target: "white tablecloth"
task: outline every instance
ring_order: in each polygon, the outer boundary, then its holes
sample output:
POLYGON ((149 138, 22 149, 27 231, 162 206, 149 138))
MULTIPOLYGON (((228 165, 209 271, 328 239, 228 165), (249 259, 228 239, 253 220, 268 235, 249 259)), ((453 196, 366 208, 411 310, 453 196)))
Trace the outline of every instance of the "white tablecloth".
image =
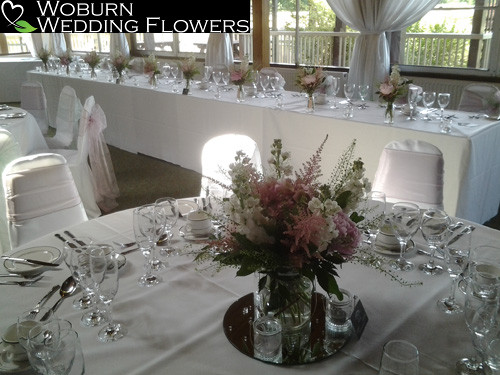
POLYGON ((189 96, 172 93, 172 86, 161 83, 159 89, 151 90, 143 76, 137 77, 138 87, 130 80, 124 84, 108 83, 104 74, 97 81, 71 76, 29 72, 28 78, 42 82, 46 92, 50 117, 54 118, 56 112, 58 95, 65 84, 74 87, 81 100, 93 94, 107 115, 108 126, 104 135, 109 144, 131 152, 139 152, 174 163, 201 173, 201 155, 204 144, 214 136, 229 133, 246 134, 257 142, 264 161, 268 159, 270 146, 275 138, 282 138, 285 149, 292 151, 292 161, 297 168, 312 155, 328 133, 330 138, 324 149, 323 159, 324 175, 328 177, 339 156, 353 139, 357 139, 356 153, 365 161, 367 178, 373 179, 383 147, 391 141, 415 138, 431 142, 443 151, 445 162, 445 175, 444 208, 448 213, 482 223, 497 214, 500 202, 500 154, 497 150, 500 139, 500 127, 497 122, 483 120, 470 120, 467 113, 447 112, 456 116, 455 121, 466 122, 476 126, 464 127, 454 126, 451 134, 440 134, 438 122, 408 121, 404 115, 397 113, 393 127, 383 124, 384 109, 371 102, 367 110, 355 110, 354 118, 347 120, 342 117, 343 110, 332 111, 328 105, 318 105, 314 115, 304 113, 306 99, 293 92, 284 92, 284 110, 276 110, 274 98, 249 98, 243 103, 236 103, 236 90, 223 91, 221 100, 215 100, 213 92, 202 91, 194 85, 189 96))
POLYGON ((19 144, 23 155, 27 155, 36 150, 48 150, 48 147, 44 137, 34 117, 29 113, 21 108, 11 107, 11 109, 0 111, 0 115, 5 114, 10 114, 22 112, 27 114, 24 117, 20 118, 3 119, 0 117, 0 127, 10 132, 15 138, 19 144))
MULTIPOLYGON (((414 343, 420 350, 420 374, 454 374, 455 361, 473 353, 471 339, 462 314, 449 316, 437 310, 436 301, 449 293, 450 278, 446 273, 438 276, 428 276, 417 270, 402 275, 407 280, 421 280, 424 285, 411 287, 402 286, 372 269, 346 263, 340 273, 339 284, 359 296, 368 314, 369 321, 360 340, 353 339, 340 352, 321 362, 303 366, 283 367, 262 363, 241 353, 226 339, 222 325, 224 314, 233 302, 256 289, 257 279, 252 276, 241 278, 235 277, 235 270, 229 269, 215 275, 200 271, 190 254, 169 258, 170 267, 162 272, 164 283, 151 288, 142 288, 137 285, 137 279, 143 272, 143 256, 138 250, 127 255, 127 263, 122 271, 119 290, 114 303, 114 318, 128 327, 128 335, 118 342, 110 344, 99 343, 96 338, 98 328, 84 328, 78 323, 82 313, 72 308, 73 297, 63 303, 56 315, 71 321, 81 338, 88 374, 162 375, 167 374, 252 374, 377 374, 383 343, 392 339, 405 339, 414 343)), ((70 274, 63 264, 59 270, 47 272, 42 280, 32 287, 0 286, 0 332, 13 323, 20 312, 31 308, 52 285, 60 283, 70 274)), ((98 218, 69 229, 75 236, 91 236, 100 242, 115 240, 122 242, 133 240, 131 209, 98 218)), ((473 245, 500 242, 500 232, 480 225, 473 234, 473 245)), ((25 246, 49 245, 62 249, 62 242, 50 234, 25 246)), ((187 245, 174 230, 175 245, 182 249, 187 245)), ((417 264, 426 260, 425 256, 415 255, 411 259, 417 264)), ((416 242, 422 246, 423 239, 417 235, 416 242)), ((458 301, 463 303, 463 295, 458 291, 458 301)), ((51 306, 58 297, 54 296, 47 305, 51 306)), ((177 225, 185 224, 182 218, 177 225)))
POLYGON ((2 89, 0 91, 0 102, 20 102, 21 98, 20 91, 21 85, 26 79, 26 72, 42 65, 40 59, 29 57, 0 57, 0 80, 2 89))

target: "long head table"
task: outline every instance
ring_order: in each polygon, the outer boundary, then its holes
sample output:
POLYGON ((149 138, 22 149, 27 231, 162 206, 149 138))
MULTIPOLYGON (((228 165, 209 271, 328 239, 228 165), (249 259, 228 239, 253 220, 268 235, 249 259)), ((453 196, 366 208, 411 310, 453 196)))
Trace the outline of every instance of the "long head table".
POLYGON ((103 72, 96 80, 89 80, 88 75, 76 76, 60 75, 30 71, 27 78, 42 82, 47 96, 50 116, 54 117, 60 91, 64 85, 72 86, 82 100, 92 94, 106 113, 108 124, 105 134, 108 144, 133 152, 138 152, 168 161, 202 173, 201 160, 203 147, 207 141, 216 136, 228 133, 246 134, 258 144, 263 160, 267 160, 269 148, 275 138, 282 138, 285 148, 292 152, 292 161, 296 169, 312 155, 328 133, 329 139, 325 147, 323 157, 324 174, 326 178, 341 154, 353 139, 357 139, 356 153, 365 161, 367 178, 373 179, 383 147, 391 141, 411 138, 424 140, 438 146, 443 153, 445 161, 445 175, 444 208, 450 214, 483 223, 497 214, 500 202, 500 155, 497 151, 497 146, 500 142, 500 128, 497 121, 469 118, 469 113, 453 111, 446 112, 455 116, 455 124, 450 134, 440 134, 439 121, 408 121, 405 115, 397 113, 393 126, 384 124, 384 108, 380 108, 377 103, 370 102, 366 110, 354 110, 354 118, 348 119, 343 118, 343 110, 331 110, 329 105, 317 105, 314 114, 305 114, 306 99, 295 92, 282 92, 284 105, 283 110, 276 110, 274 98, 248 98, 244 103, 237 103, 235 85, 228 91, 222 90, 220 101, 214 98, 214 91, 203 91, 193 84, 190 96, 172 92, 172 85, 161 82, 159 88, 151 90, 144 75, 120 85, 108 82, 103 72), (468 123, 468 126, 457 126, 458 122, 468 123))
MULTIPOLYGON (((383 343, 392 339, 405 339, 415 344, 420 352, 420 374, 455 374, 455 361, 473 353, 471 339, 462 314, 450 316, 438 311, 436 301, 448 294, 451 280, 446 273, 436 276, 427 276, 417 270, 402 275, 406 280, 423 282, 421 286, 405 287, 370 268, 347 263, 340 272, 339 284, 361 298, 370 319, 361 338, 350 341, 341 351, 318 363, 289 367, 276 366, 255 360, 239 352, 224 336, 222 323, 224 314, 232 303, 244 295, 256 290, 257 279, 252 276, 241 278, 235 277, 235 270, 228 269, 216 274, 201 271, 191 255, 182 255, 168 258, 169 267, 162 272, 163 283, 151 288, 138 287, 137 279, 143 272, 143 257, 139 250, 126 255, 127 262, 121 273, 119 291, 114 301, 113 317, 128 327, 128 335, 116 343, 106 344, 97 341, 98 328, 83 328, 79 323, 82 312, 72 307, 73 297, 63 303, 57 313, 59 317, 69 320, 80 335, 88 374, 127 374, 131 375, 178 374, 321 374, 329 373, 350 374, 377 374, 383 343)), ((13 323, 20 312, 29 309, 55 284, 60 283, 70 274, 64 264, 59 269, 46 272, 44 278, 31 287, 1 286, 0 321, 0 333, 13 323)), ((92 220, 68 229, 76 236, 90 236, 102 243, 133 241, 132 210, 127 210, 92 220)), ((473 246, 500 241, 500 232, 479 225, 472 237, 473 246)), ((24 246, 49 245, 62 249, 64 243, 51 234, 24 246)), ((185 242, 174 229, 174 244, 188 252, 201 244, 185 242)), ((424 256, 414 254, 411 259, 417 264, 426 260, 424 256)), ((418 235, 414 238, 418 246, 424 246, 422 238, 418 235)), ((58 297, 54 295, 47 305, 51 306, 58 297)), ((185 225, 185 219, 179 219, 177 226, 185 225)), ((458 301, 463 303, 463 296, 458 291, 458 301)))

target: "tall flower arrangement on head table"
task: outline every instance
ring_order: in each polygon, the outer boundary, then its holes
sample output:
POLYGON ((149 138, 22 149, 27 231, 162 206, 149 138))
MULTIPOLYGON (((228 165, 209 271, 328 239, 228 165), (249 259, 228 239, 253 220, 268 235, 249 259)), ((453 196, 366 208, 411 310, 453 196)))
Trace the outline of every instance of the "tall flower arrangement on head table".
POLYGON ((43 47, 36 51, 36 53, 38 58, 42 61, 44 70, 46 72, 48 72, 48 62, 51 55, 51 52, 43 47))
POLYGON ((148 83, 152 86, 150 87, 156 88, 157 86, 157 75, 161 73, 160 72, 158 65, 158 61, 156 57, 152 54, 147 57, 144 62, 144 72, 148 77, 148 83))
POLYGON ((297 86, 301 89, 302 92, 306 92, 308 96, 308 101, 307 108, 308 112, 314 111, 314 99, 313 95, 316 90, 322 85, 325 79, 325 76, 321 67, 304 67, 298 70, 296 81, 297 86))
POLYGON ((195 75, 200 73, 198 67, 197 67, 195 58, 191 56, 183 61, 183 62, 179 64, 179 67, 182 72, 184 77, 186 81, 185 93, 189 93, 188 92, 190 88, 190 83, 193 78, 195 75))
POLYGON ((394 65, 391 70, 391 74, 380 84, 379 89, 376 93, 379 94, 380 99, 386 102, 385 122, 392 124, 394 115, 394 103, 397 98, 404 96, 407 94, 409 84, 413 82, 408 79, 401 77, 400 70, 398 65, 394 65))
POLYGON ((73 59, 73 58, 70 52, 68 51, 65 52, 58 56, 60 61, 60 64, 65 67, 66 73, 68 76, 70 73, 70 69, 69 67, 73 59))
POLYGON ((91 69, 91 78, 96 78, 96 74, 95 70, 99 65, 101 61, 101 58, 98 53, 94 50, 90 52, 89 52, 85 55, 84 60, 89 66, 91 69))
POLYGON ((129 66, 129 58, 122 53, 118 51, 111 58, 110 62, 112 66, 114 71, 118 74, 118 76, 116 80, 116 83, 121 83, 122 79, 123 73, 129 66))
POLYGON ((243 91, 243 86, 245 83, 253 81, 254 77, 253 69, 250 68, 248 56, 245 56, 242 60, 239 66, 233 65, 230 69, 230 82, 238 86, 237 95, 237 101, 243 101, 244 92, 243 91))

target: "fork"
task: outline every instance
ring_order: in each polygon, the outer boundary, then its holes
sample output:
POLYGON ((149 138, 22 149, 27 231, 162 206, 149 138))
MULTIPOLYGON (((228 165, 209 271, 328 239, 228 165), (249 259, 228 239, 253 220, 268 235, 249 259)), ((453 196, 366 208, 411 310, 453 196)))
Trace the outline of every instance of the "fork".
POLYGON ((12 280, 4 281, 0 281, 0 285, 14 285, 25 286, 29 286, 41 279, 43 276, 44 275, 40 275, 36 277, 28 280, 18 281, 12 280))
POLYGON ((121 243, 119 242, 113 241, 114 244, 122 248, 123 249, 136 245, 136 242, 125 243, 121 243))
POLYGON ((40 309, 45 303, 60 287, 59 285, 54 285, 50 291, 41 299, 29 313, 28 317, 31 319, 35 318, 36 316, 40 311, 40 309))

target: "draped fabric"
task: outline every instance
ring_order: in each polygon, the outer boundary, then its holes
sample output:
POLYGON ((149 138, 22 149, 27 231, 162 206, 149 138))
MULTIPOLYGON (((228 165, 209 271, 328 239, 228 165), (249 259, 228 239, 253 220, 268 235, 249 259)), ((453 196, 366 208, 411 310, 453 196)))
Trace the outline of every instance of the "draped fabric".
POLYGON ((475 84, 470 84, 465 87, 462 93, 458 109, 461 110, 470 112, 483 113, 492 118, 500 118, 500 90, 496 87, 490 84, 475 84))
POLYGON ((144 33, 144 39, 145 49, 148 51, 155 51, 155 40, 154 33, 144 33))
POLYGON ((78 132, 78 124, 82 110, 82 105, 74 89, 69 86, 64 86, 60 93, 56 117, 55 124, 53 125, 56 129, 56 134, 52 137, 46 137, 47 144, 51 149, 64 148, 75 148, 74 140, 76 140, 78 132))
POLYGON ((59 56, 65 53, 68 49, 66 41, 63 33, 30 33, 32 34, 22 36, 30 52, 33 57, 37 57, 37 53, 42 47, 50 51, 55 56, 59 56))
POLYGON ((385 32, 403 30, 420 19, 438 4, 440 0, 409 0, 405 1, 395 0, 327 0, 334 13, 346 24, 352 28, 360 31, 360 35, 356 39, 351 59, 348 81, 355 84, 369 84, 372 88, 377 87, 389 73, 390 65, 390 59, 389 48, 385 32))
MULTIPOLYGON (((11 133, 4 129, 0 129, 0 176, 8 163, 17 158, 22 156, 21 148, 11 133)), ((5 195, 4 190, 3 183, 0 183, 0 254, 4 253, 10 250, 11 246, 8 233, 8 227, 6 217, 7 216, 6 211, 5 195)))
POLYGON ((130 49, 128 41, 125 34, 123 33, 111 33, 110 36, 110 56, 114 56, 115 54, 120 53, 128 57, 130 56, 130 49))
POLYGON ((119 194, 119 190, 109 150, 104 138, 103 132, 107 126, 106 118, 102 109, 98 104, 94 104, 90 111, 84 110, 82 117, 82 123, 84 135, 80 147, 82 148, 81 157, 86 158, 88 156, 93 177, 95 182, 94 191, 95 198, 99 208, 105 212, 109 212, 119 204, 115 201, 119 194))
POLYGON ((48 120, 47 103, 45 93, 42 84, 37 81, 26 81, 21 84, 21 108, 25 109, 34 116, 41 130, 42 134, 47 134, 49 125, 48 120))
POLYGON ((205 61, 205 65, 210 66, 224 65, 229 68, 234 63, 232 45, 230 35, 227 33, 210 33, 208 40, 205 61))

